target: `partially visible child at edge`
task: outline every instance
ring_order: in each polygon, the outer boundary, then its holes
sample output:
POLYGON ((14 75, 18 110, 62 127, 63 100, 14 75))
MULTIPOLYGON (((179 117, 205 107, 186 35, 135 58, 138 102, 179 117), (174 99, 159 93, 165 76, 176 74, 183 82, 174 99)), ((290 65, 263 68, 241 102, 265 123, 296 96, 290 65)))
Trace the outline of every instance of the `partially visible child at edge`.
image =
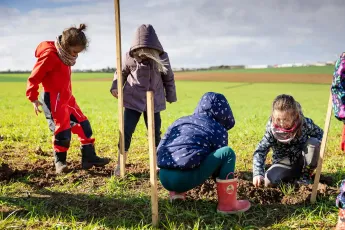
POLYGON ((94 146, 95 139, 91 137, 92 131, 89 121, 80 109, 72 93, 71 80, 71 68, 76 62, 79 53, 86 49, 88 42, 86 37, 83 31, 86 29, 86 25, 81 24, 79 28, 71 27, 63 31, 61 35, 54 41, 44 41, 39 44, 36 50, 35 55, 38 59, 27 82, 26 96, 33 104, 36 115, 40 112, 39 106, 42 105, 50 130, 54 133, 53 144, 56 173, 68 172, 66 160, 67 152, 70 146, 71 132, 77 134, 81 145, 82 161, 82 168, 88 169, 94 166, 103 166, 109 163, 110 159, 97 157, 94 146), (41 96, 41 102, 38 98, 39 83, 42 83, 44 93, 41 96))
POLYGON ((312 174, 317 165, 322 137, 324 131, 318 126, 311 119, 304 116, 300 105, 292 96, 283 94, 275 98, 272 105, 272 113, 266 126, 265 134, 255 150, 253 158, 253 183, 255 187, 261 186, 264 180, 264 186, 275 186, 282 182, 292 182, 293 180, 300 179, 296 182, 303 184, 310 184, 312 174), (265 163, 267 154, 272 147, 273 153, 273 165, 265 172, 265 163))
MULTIPOLYGON (((332 102, 334 114, 337 119, 345 124, 345 53, 342 53, 336 62, 334 71, 333 75, 333 79, 331 88, 332 98, 332 102)), ((340 187, 340 193, 337 198, 336 202, 336 206, 339 208, 338 221, 336 228, 338 230, 345 229, 345 180, 342 180, 340 187)), ((340 146, 342 151, 345 151, 345 125, 343 125, 343 129, 341 142, 340 146)))
MULTIPOLYGON (((125 149, 126 157, 131 143, 131 139, 141 115, 144 115, 145 124, 147 128, 146 97, 146 91, 154 91, 154 112, 155 134, 155 142, 157 147, 160 141, 161 129, 161 121, 160 112, 166 109, 166 100, 170 103, 177 101, 174 77, 170 64, 167 52, 165 52, 160 42, 152 25, 140 25, 135 34, 131 48, 126 54, 123 61, 122 75, 124 80, 124 86, 123 90, 124 96, 124 127, 125 149)), ((115 73, 113 82, 110 91, 114 97, 118 98, 117 79, 117 74, 115 73)), ((119 153, 118 155, 118 163, 115 171, 115 175, 120 175, 119 153)))
POLYGON ((167 130, 157 149, 157 160, 160 171, 159 175, 161 183, 169 192, 170 200, 180 199, 185 200, 186 192, 205 182, 212 175, 216 177, 218 199, 217 212, 228 214, 247 211, 250 207, 250 202, 246 200, 237 200, 237 181, 234 176, 236 157, 235 153, 228 145, 228 131, 236 124, 229 104, 226 98, 221 94, 209 92, 202 96, 193 115, 182 117, 174 122, 167 130))

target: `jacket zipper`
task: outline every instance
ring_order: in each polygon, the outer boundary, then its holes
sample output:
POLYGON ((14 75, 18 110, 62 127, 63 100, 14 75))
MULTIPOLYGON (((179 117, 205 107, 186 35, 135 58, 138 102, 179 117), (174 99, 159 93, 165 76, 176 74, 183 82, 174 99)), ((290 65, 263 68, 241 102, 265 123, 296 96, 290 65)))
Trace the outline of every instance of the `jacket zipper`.
POLYGON ((57 108, 58 101, 60 100, 60 93, 57 94, 57 95, 55 107, 54 112, 56 112, 57 108))

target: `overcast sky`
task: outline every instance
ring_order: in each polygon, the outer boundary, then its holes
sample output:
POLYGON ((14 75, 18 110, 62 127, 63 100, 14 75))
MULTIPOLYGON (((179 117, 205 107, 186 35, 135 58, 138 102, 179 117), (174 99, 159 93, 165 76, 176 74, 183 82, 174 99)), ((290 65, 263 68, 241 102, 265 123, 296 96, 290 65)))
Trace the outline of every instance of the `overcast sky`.
MULTIPOLYGON (((121 0, 122 53, 129 49, 135 29, 142 24, 152 24, 156 30, 162 45, 168 53, 173 68, 188 67, 205 67, 217 65, 228 65, 241 64, 250 65, 296 63, 307 63, 319 61, 334 61, 344 49, 345 31, 345 5, 343 0, 222 0, 121 0)), ((80 55, 74 68, 84 69, 89 68, 94 69, 108 67, 115 67, 116 61, 114 10, 113 0, 0 0, 0 70, 14 69, 23 70, 31 70, 35 62, 34 52, 39 42, 46 40, 54 40, 65 28, 85 22, 89 27, 86 34, 90 40, 90 45, 88 51, 80 55)))

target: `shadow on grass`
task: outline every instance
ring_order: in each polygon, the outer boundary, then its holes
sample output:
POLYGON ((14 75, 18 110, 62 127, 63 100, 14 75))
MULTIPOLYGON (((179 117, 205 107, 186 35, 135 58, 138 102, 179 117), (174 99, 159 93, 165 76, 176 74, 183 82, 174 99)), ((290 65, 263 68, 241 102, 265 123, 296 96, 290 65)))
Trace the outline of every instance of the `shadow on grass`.
MULTIPOLYGON (((85 222, 85 225, 97 223, 109 228, 123 227, 128 228, 138 228, 151 224, 151 200, 148 188, 141 190, 144 183, 147 184, 149 177, 149 170, 137 165, 131 166, 132 170, 128 170, 128 176, 133 176, 139 178, 133 182, 128 180, 128 189, 133 190, 132 183, 139 183, 137 191, 127 191, 125 187, 119 196, 84 194, 72 194, 60 192, 53 192, 46 188, 55 185, 73 184, 77 182, 90 183, 91 177, 97 181, 97 177, 109 177, 113 167, 87 171, 77 170, 65 179, 57 179, 49 162, 45 164, 37 164, 35 168, 20 170, 13 174, 12 181, 20 181, 26 183, 33 188, 34 192, 23 197, 14 197, 4 196, 0 197, 0 204, 14 208, 15 212, 0 208, 0 222, 9 215, 28 220, 34 219, 43 220, 48 217, 69 223, 76 222, 85 222)), ((307 202, 293 205, 279 204, 273 204, 265 205, 253 204, 250 210, 240 215, 232 215, 228 216, 216 213, 217 197, 214 193, 212 201, 210 196, 203 199, 189 199, 184 202, 169 203, 164 190, 159 190, 159 206, 160 228, 169 229, 185 228, 198 226, 203 229, 208 228, 229 229, 233 227, 253 229, 270 227, 289 219, 291 216, 305 218, 312 213, 318 213, 314 215, 320 218, 330 211, 334 211, 334 201, 330 201, 329 197, 319 198, 318 203, 312 205, 307 202)), ((237 172, 238 176, 249 181, 251 172, 237 172)), ((322 174, 332 179, 345 175, 322 174)), ((319 224, 323 221, 318 221, 316 227, 326 227, 319 224)), ((309 221, 311 227, 315 227, 313 221, 309 221)), ((103 186, 105 182, 94 185, 103 186)), ((331 181, 332 186, 337 183, 335 181, 331 181)))
MULTIPOLYGON (((123 227, 128 228, 134 227, 147 226, 151 224, 151 205, 149 196, 134 197, 130 196, 115 197, 107 196, 101 196, 82 194, 71 194, 55 192, 45 190, 39 194, 34 194, 30 197, 0 197, 0 202, 8 205, 15 206, 19 211, 15 213, 16 217, 28 220, 33 217, 38 220, 46 219, 47 217, 57 219, 58 221, 75 222, 85 222, 85 225, 97 223, 109 228, 123 227)), ((198 226, 201 228, 211 227, 212 228, 219 227, 223 229, 229 229, 233 227, 253 229, 258 228, 268 227, 288 219, 291 215, 295 216, 302 215, 313 212, 320 207, 317 205, 268 205, 264 206, 258 205, 253 206, 250 210, 241 215, 224 215, 215 213, 217 203, 210 201, 193 201, 177 202, 171 205, 166 199, 160 199, 159 204, 159 208, 160 228, 169 229, 175 229, 182 225, 185 228, 198 226)), ((0 212, 0 217, 5 218, 11 212, 0 212)))

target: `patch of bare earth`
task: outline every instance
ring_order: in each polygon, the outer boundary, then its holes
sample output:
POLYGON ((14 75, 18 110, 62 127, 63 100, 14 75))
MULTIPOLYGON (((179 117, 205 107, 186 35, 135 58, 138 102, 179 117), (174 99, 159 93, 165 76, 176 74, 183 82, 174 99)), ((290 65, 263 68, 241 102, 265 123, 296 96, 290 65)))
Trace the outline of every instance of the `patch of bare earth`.
MULTIPOLYGON (((70 183, 89 181, 94 186, 102 186, 105 182, 104 178, 109 178, 113 173, 114 167, 111 163, 103 168, 94 168, 90 170, 82 170, 80 162, 74 161, 68 162, 68 166, 70 170, 70 176, 61 178, 56 176, 53 161, 41 159, 33 163, 25 163, 21 165, 15 165, 8 163, 2 163, 0 166, 0 181, 4 181, 17 180, 21 178, 29 176, 27 180, 32 185, 36 187, 41 188, 70 183)), ((284 194, 279 188, 255 188, 252 184, 251 177, 251 173, 247 172, 237 172, 236 176, 238 179, 238 199, 248 199, 255 204, 300 204, 309 201, 312 189, 312 185, 294 185, 293 191, 288 194, 284 194)), ((132 189, 145 190, 150 189, 149 176, 149 170, 148 165, 139 163, 140 164, 127 164, 126 171, 127 178, 132 178, 127 185, 132 189)), ((187 192, 187 199, 200 200, 204 199, 217 201, 217 195, 216 184, 214 180, 210 178, 203 184, 187 192)), ((339 189, 332 187, 332 178, 321 175, 318 193, 318 197, 326 197, 336 195, 339 189)), ((159 190, 163 189, 159 182, 159 190)))
MULTIPOLYGON (((317 83, 328 84, 332 80, 332 76, 328 74, 299 74, 277 73, 240 73, 218 72, 175 72, 175 80, 179 80, 196 81, 202 81, 225 82, 237 82, 260 83, 282 83, 286 82, 291 83, 317 83)), ((107 81, 111 82, 113 80, 110 78, 96 78, 94 79, 86 79, 83 81, 107 81)))

